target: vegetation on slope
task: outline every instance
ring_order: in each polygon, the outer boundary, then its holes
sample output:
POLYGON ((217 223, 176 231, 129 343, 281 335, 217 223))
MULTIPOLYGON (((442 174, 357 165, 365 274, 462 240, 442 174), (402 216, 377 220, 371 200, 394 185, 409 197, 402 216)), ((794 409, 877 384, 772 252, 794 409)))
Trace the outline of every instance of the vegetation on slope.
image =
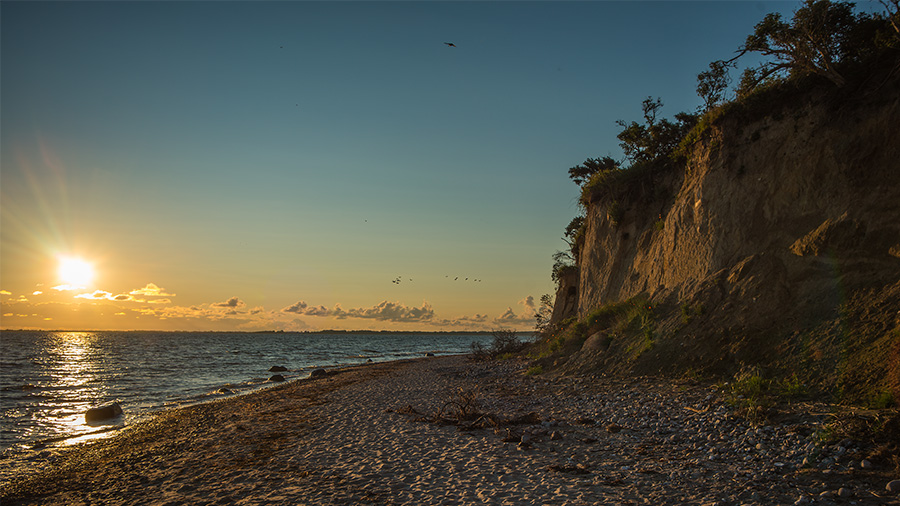
MULTIPOLYGON (((738 371, 736 384, 753 383, 757 389, 756 399, 785 392, 833 395, 838 400, 877 408, 900 403, 900 330, 894 314, 900 305, 900 285, 874 292, 850 294, 834 315, 826 316, 813 328, 790 330, 776 322, 752 335, 733 335, 727 324, 712 320, 701 301, 652 301, 645 297, 613 302, 587 312, 583 317, 549 322, 545 311, 538 326, 538 339, 528 352, 542 370, 647 374, 676 374, 732 378, 735 363, 756 363, 751 372, 738 371)), ((617 121, 622 128, 618 136, 625 159, 589 158, 582 164, 569 169, 569 177, 580 187, 582 211, 599 205, 614 226, 622 219, 624 203, 632 204, 668 198, 660 192, 671 191, 671 185, 658 184, 663 177, 680 177, 688 167, 685 161, 700 142, 708 142, 711 129, 726 122, 738 126, 766 117, 776 118, 816 96, 820 103, 846 104, 881 87, 900 73, 900 5, 897 0, 884 1, 885 12, 878 14, 855 13, 851 3, 822 0, 806 0, 788 21, 776 14, 767 15, 750 34, 734 59, 714 61, 698 77, 697 91, 704 104, 697 112, 676 114, 673 120, 659 118, 662 100, 649 97, 642 102, 642 122, 617 121), (730 73, 737 70, 742 55, 755 53, 766 57, 762 64, 744 69, 737 86, 732 87, 730 73)), ((553 280, 559 282, 569 270, 578 270, 585 239, 586 216, 580 214, 567 226, 564 237, 571 249, 554 255, 553 280)), ((659 231, 666 225, 660 220, 655 224, 659 231)))

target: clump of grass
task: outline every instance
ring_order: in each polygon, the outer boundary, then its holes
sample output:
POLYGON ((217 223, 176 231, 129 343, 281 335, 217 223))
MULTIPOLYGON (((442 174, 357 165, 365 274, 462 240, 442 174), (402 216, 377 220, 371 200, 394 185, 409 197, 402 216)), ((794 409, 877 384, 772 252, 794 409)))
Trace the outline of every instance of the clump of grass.
POLYGON ((744 368, 736 375, 733 381, 722 386, 723 391, 726 402, 733 407, 738 415, 742 416, 753 423, 762 423, 766 420, 769 410, 774 404, 774 398, 769 394, 773 381, 763 377, 758 368, 744 368))
POLYGON ((681 313, 681 317, 682 323, 686 325, 688 324, 704 312, 704 306, 701 304, 691 305, 685 302, 680 305, 681 313))
POLYGON ((866 402, 868 408, 873 409, 884 409, 892 407, 894 404, 894 397, 891 391, 886 389, 885 389, 872 392, 866 402))
POLYGON ((628 350, 639 355, 653 348, 655 340, 656 324, 652 306, 648 299, 642 295, 630 299, 597 307, 580 320, 571 319, 563 322, 555 332, 544 335, 532 350, 531 357, 537 359, 543 359, 556 355, 562 355, 576 352, 592 334, 602 333, 602 347, 607 350, 618 337, 628 335, 642 335, 643 339, 638 345, 634 345, 628 350))
POLYGON ((805 385, 801 382, 796 373, 795 373, 789 378, 785 378, 777 383, 778 393, 783 396, 791 398, 801 397, 801 396, 806 395, 807 391, 805 385))
POLYGON ((524 373, 527 375, 531 376, 535 375, 539 375, 543 373, 543 367, 540 365, 536 365, 531 367, 524 373))

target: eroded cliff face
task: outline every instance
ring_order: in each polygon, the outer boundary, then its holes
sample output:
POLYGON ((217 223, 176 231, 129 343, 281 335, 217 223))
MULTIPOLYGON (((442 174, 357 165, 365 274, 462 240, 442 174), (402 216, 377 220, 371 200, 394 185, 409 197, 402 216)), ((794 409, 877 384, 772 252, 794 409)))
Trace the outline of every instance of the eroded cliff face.
POLYGON ((845 288, 883 280, 883 274, 900 269, 900 98, 893 97, 838 108, 813 104, 743 125, 730 121, 712 128, 709 136, 696 147, 683 177, 657 182, 669 186, 675 199, 650 204, 619 202, 625 213, 616 225, 607 214, 608 202, 598 201, 588 209, 586 239, 581 256, 579 292, 581 314, 605 302, 624 299, 644 292, 656 298, 672 295, 688 300, 709 281, 724 282, 728 291, 739 285, 745 290, 767 292, 774 310, 798 297, 816 296, 815 292, 840 282, 845 288), (764 286, 753 287, 752 277, 765 277, 764 286))
MULTIPOLYGON (((822 95, 770 111, 770 115, 750 121, 726 116, 712 126, 695 146, 685 168, 663 176, 638 197, 608 196, 592 202, 587 211, 585 240, 580 257, 578 287, 578 315, 584 316, 599 306, 646 293, 655 303, 694 308, 705 316, 689 326, 669 325, 668 330, 682 348, 689 349, 692 338, 718 343, 718 350, 703 352, 734 365, 753 361, 760 351, 759 334, 799 335, 834 318, 853 294, 873 289, 882 313, 878 333, 900 328, 900 91, 896 81, 843 101, 822 95), (619 211, 612 217, 609 210, 617 206, 619 211)), ((765 343, 771 354, 788 345, 765 343)))

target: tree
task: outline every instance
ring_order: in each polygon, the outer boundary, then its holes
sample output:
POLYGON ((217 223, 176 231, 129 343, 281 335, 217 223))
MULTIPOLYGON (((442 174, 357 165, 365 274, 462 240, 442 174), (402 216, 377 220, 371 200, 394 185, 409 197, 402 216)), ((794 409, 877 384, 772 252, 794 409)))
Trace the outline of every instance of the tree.
POLYGON ((880 2, 886 9, 888 14, 887 19, 894 31, 898 34, 900 34, 900 0, 880 0, 880 2))
POLYGON ((748 85, 752 85, 752 80, 760 82, 773 76, 786 73, 791 76, 813 74, 825 77, 839 87, 846 85, 846 79, 839 69, 840 63, 857 58, 860 48, 853 40, 853 32, 864 22, 870 19, 868 15, 852 13, 854 4, 843 2, 834 3, 829 0, 805 0, 802 7, 795 11, 790 23, 783 21, 779 13, 768 13, 761 22, 756 25, 754 33, 748 36, 738 57, 748 52, 757 52, 772 59, 756 69, 751 78, 747 73, 748 85))
POLYGON ((565 233, 562 239, 568 244, 571 258, 576 262, 579 254, 579 243, 583 240, 585 224, 585 217, 582 215, 572 219, 565 229, 565 233))
POLYGON ((575 260, 571 253, 563 251, 558 251, 552 255, 554 262, 552 269, 551 277, 554 282, 558 284, 564 275, 571 270, 576 269, 575 260))
POLYGON ((727 90, 731 80, 728 72, 729 68, 734 66, 733 61, 729 61, 717 60, 709 64, 709 70, 700 73, 697 77, 698 84, 696 89, 697 93, 704 102, 703 111, 708 111, 723 101, 727 90))
POLYGON ((540 305, 535 314, 536 324, 535 328, 538 333, 543 333, 547 331, 550 326, 554 303, 553 302, 553 297, 549 294, 545 294, 540 297, 540 305))
POLYGON ((596 173, 605 171, 616 170, 619 168, 618 162, 609 156, 595 159, 589 157, 583 164, 573 167, 568 170, 570 178, 579 186, 583 186, 596 173))
POLYGON ((631 166, 656 160, 670 155, 681 140, 696 122, 696 116, 688 113, 679 113, 675 115, 675 123, 665 119, 657 121, 657 113, 664 103, 658 98, 649 97, 642 102, 643 124, 635 122, 627 123, 621 120, 616 123, 624 128, 617 136, 627 160, 631 162, 631 166))

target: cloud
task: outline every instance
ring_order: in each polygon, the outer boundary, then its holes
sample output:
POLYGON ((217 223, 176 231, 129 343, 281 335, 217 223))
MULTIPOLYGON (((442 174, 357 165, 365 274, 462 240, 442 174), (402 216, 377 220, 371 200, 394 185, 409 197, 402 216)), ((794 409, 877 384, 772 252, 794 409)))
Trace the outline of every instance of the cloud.
POLYGON ((90 293, 79 294, 75 295, 75 298, 80 298, 92 300, 112 300, 112 296, 111 292, 100 290, 95 290, 94 292, 90 293))
POLYGON ((309 305, 304 301, 299 301, 289 306, 281 309, 281 312, 302 314, 309 305))
POLYGON ((496 324, 504 325, 527 324, 535 324, 533 307, 529 308, 528 304, 522 304, 529 299, 527 298, 519 303, 525 306, 525 311, 520 315, 515 313, 511 307, 508 307, 505 312, 493 320, 496 324))
POLYGON ((518 304, 523 306, 526 313, 534 315, 535 311, 535 305, 533 296, 530 295, 519 301, 518 304))
POLYGON ((425 322, 434 318, 434 311, 432 306, 427 301, 423 301, 422 307, 410 307, 396 302, 382 301, 382 302, 370 308, 354 308, 346 311, 346 317, 366 319, 374 319, 380 321, 405 322, 425 322))
POLYGON ((217 303, 212 304, 213 307, 232 308, 242 307, 246 304, 237 297, 232 297, 227 300, 223 302, 217 303))
POLYGON ((496 318, 495 317, 495 321, 512 321, 520 319, 516 314, 509 306, 506 311, 500 316, 496 318))
POLYGON ((0 290, 0 295, 12 295, 12 293, 6 290, 0 290))
POLYGON ((321 305, 316 307, 310 307, 305 310, 304 314, 308 316, 317 316, 321 317, 328 316, 331 312, 324 306, 321 305))
POLYGON ((77 290, 85 288, 84 286, 74 285, 62 284, 64 285, 59 285, 52 287, 54 290, 61 291, 68 291, 77 290))
POLYGON ((488 315, 476 313, 475 315, 471 316, 463 316, 451 321, 451 323, 468 324, 485 323, 488 319, 488 315))
POLYGON ((79 298, 91 300, 107 300, 119 302, 144 302, 144 301, 136 299, 129 294, 120 294, 114 295, 110 292, 102 290, 95 290, 94 292, 75 295, 75 298, 79 298))
POLYGON ((177 295, 166 293, 165 289, 162 288, 153 283, 148 283, 145 287, 138 289, 133 290, 129 293, 132 295, 138 295, 158 297, 173 297, 177 295))
POLYGON ((322 317, 331 315, 338 316, 343 315, 343 310, 340 309, 340 305, 336 305, 335 311, 333 312, 324 306, 310 306, 304 301, 299 301, 289 306, 281 309, 280 312, 285 313, 291 313, 308 316, 315 316, 322 317))

